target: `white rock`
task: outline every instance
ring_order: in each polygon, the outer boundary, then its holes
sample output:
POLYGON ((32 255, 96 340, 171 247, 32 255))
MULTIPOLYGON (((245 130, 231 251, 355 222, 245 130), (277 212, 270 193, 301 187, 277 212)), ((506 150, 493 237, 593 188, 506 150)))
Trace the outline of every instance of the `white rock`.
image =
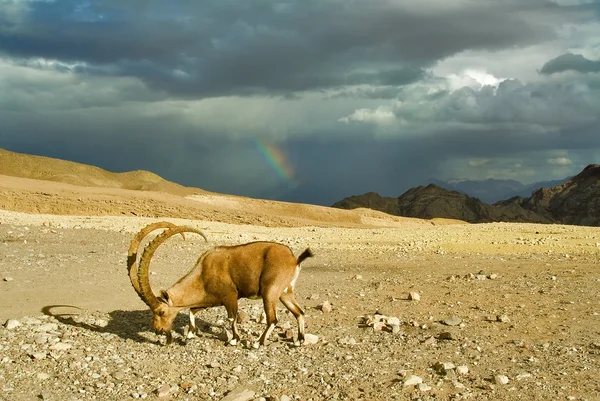
POLYGON ((8 319, 5 324, 5 328, 10 330, 15 328, 21 325, 21 324, 22 323, 15 319, 8 319))
POLYGON ((420 301, 421 297, 419 293, 417 292, 410 292, 409 295, 409 300, 420 301))
POLYGON ((5 277, 2 279, 6 282, 10 282, 14 280, 12 277, 7 277, 9 276, 5 277))
POLYGON ((69 349, 72 348, 72 344, 68 343, 60 342, 58 342, 49 347, 51 350, 64 351, 69 349))
POLYGON ((456 370, 456 373, 460 375, 464 375, 468 374, 469 370, 467 366, 463 365, 459 365, 461 366, 457 366, 455 370, 456 370))
POLYGON ((237 387, 226 395, 226 396, 221 399, 221 401, 249 401, 253 399, 255 395, 255 392, 249 389, 242 387, 237 387))
POLYGON ((404 381, 403 386, 407 387, 408 386, 414 386, 422 383, 423 381, 424 380, 420 377, 415 375, 411 375, 404 381))
POLYGON ((387 324, 391 326, 398 325, 396 326, 400 326, 400 319, 396 317, 388 317, 387 320, 387 324))
POLYGON ((279 399, 279 401, 292 401, 292 398, 286 395, 282 395, 279 399))
POLYGON ((418 385, 418 389, 422 392, 426 392, 431 390, 432 389, 431 386, 428 385, 424 383, 419 383, 418 385))
POLYGON ((163 398, 168 396, 170 392, 170 386, 167 384, 165 384, 155 390, 155 392, 158 398, 163 398))
POLYGON ((46 380, 50 378, 50 375, 46 373, 41 372, 37 374, 37 378, 40 380, 46 380))
POLYGON ((494 378, 494 382, 498 385, 504 385, 509 383, 509 380, 507 376, 503 375, 495 375, 494 378))
POLYGON ((320 310, 324 313, 328 313, 332 311, 332 306, 330 302, 328 301, 324 301, 319 307, 320 310))
POLYGON ((318 336, 317 336, 313 334, 305 334, 304 344, 310 345, 313 344, 317 344, 319 340, 318 336))
POLYGON ((44 331, 42 332, 57 331, 58 329, 58 324, 54 323, 46 323, 34 328, 35 331, 44 331))

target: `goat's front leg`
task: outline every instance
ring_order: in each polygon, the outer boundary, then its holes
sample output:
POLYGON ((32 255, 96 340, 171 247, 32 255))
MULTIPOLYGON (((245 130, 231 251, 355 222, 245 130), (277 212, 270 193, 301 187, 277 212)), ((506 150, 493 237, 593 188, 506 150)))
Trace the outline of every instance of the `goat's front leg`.
POLYGON ((198 329, 195 323, 195 313, 200 309, 190 309, 189 314, 189 323, 188 330, 185 337, 189 339, 196 337, 198 332, 198 329))

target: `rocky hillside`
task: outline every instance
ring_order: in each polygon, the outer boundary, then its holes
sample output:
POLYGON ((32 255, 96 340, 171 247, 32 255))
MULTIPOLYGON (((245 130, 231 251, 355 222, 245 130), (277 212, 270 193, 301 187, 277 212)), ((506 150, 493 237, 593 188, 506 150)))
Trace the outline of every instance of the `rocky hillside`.
POLYGON ((475 223, 499 221, 514 222, 558 223, 579 225, 600 226, 600 165, 589 165, 582 172, 563 183, 554 187, 536 189, 529 198, 516 197, 497 202, 492 205, 456 191, 445 189, 433 184, 412 188, 397 198, 386 198, 372 192, 358 196, 352 196, 334 204, 333 207, 349 209, 359 207, 367 207, 400 216, 427 218, 439 217, 457 219, 475 223))

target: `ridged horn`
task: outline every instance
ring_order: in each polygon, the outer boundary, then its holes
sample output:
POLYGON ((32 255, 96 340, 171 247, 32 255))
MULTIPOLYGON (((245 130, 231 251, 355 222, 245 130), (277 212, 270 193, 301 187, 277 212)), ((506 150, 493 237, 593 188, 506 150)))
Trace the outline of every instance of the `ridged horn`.
POLYGON ((200 235, 207 241, 206 236, 200 231, 194 228, 186 226, 177 226, 162 233, 153 239, 145 248, 140 260, 138 271, 138 280, 140 287, 140 297, 153 311, 157 308, 160 302, 151 289, 149 278, 149 269, 150 261, 158 247, 167 239, 174 235, 189 232, 195 233, 200 235))
MULTIPOLYGON (((173 228, 178 227, 174 224, 166 221, 162 221, 149 224, 140 230, 131 241, 128 253, 127 262, 127 267, 130 280, 133 287, 137 294, 141 297, 140 288, 138 278, 138 267, 136 264, 138 254, 139 246, 145 237, 152 232, 158 229, 169 228, 173 228)), ((182 236, 185 241, 185 239, 183 232, 182 236)))

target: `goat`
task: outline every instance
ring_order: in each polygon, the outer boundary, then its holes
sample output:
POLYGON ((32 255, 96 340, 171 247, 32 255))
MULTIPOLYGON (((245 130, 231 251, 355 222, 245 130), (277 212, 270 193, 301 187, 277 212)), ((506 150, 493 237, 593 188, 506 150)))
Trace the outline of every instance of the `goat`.
POLYGON ((264 346, 277 322, 276 305, 278 299, 295 316, 298 326, 298 342, 304 343, 304 310, 297 304, 293 291, 301 269, 299 264, 313 255, 309 247, 296 258, 288 246, 273 242, 253 242, 232 246, 219 246, 202 254, 192 269, 167 290, 162 290, 158 298, 152 291, 149 279, 149 265, 152 257, 159 246, 171 236, 188 232, 199 234, 206 238, 202 232, 191 227, 183 226, 174 227, 167 223, 155 223, 142 229, 134 239, 130 248, 138 248, 140 239, 134 244, 137 239, 158 228, 169 228, 153 239, 145 248, 138 266, 137 282, 133 279, 130 269, 130 279, 139 296, 150 308, 153 314, 152 324, 156 334, 165 334, 167 345, 173 342, 172 329, 173 323, 179 311, 190 308, 190 329, 194 328, 193 315, 198 310, 215 306, 225 306, 234 337, 229 344, 235 345, 240 339, 237 327, 238 303, 239 298, 262 299, 268 325, 259 340, 259 345, 264 346))
MULTIPOLYGON (((152 223, 141 229, 132 240, 128 251, 127 266, 128 272, 132 286, 140 298, 145 302, 146 302, 142 296, 138 279, 138 273, 139 265, 136 265, 139 248, 142 241, 152 232, 159 229, 172 228, 178 227, 176 226, 178 225, 165 221, 152 223)), ((189 327, 186 334, 186 338, 193 338, 197 332, 194 314, 199 310, 193 310, 191 309, 189 313, 189 327)), ((200 233, 207 242, 208 241, 205 235, 200 233)), ((185 240, 185 234, 181 233, 182 238, 185 240)))

